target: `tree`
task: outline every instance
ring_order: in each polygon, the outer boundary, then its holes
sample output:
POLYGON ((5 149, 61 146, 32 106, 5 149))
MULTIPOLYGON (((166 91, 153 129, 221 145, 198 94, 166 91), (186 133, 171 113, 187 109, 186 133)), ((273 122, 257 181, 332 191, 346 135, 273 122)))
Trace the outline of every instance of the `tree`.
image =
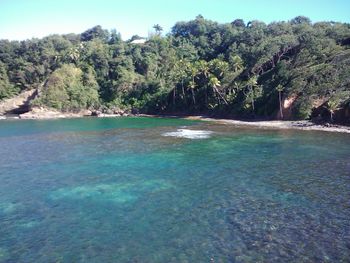
POLYGON ((221 86, 221 82, 218 79, 218 78, 212 75, 209 80, 209 84, 213 89, 214 93, 218 94, 218 95, 223 101, 227 106, 228 104, 228 103, 224 96, 225 95, 222 95, 218 88, 221 86))
POLYGON ((163 29, 159 24, 155 24, 153 27, 155 30, 157 35, 161 35, 161 33, 163 30, 163 29))
POLYGON ((229 60, 230 65, 232 69, 234 72, 238 72, 242 70, 244 68, 243 64, 244 64, 242 59, 237 55, 230 55, 229 60))
POLYGON ((281 93, 283 92, 284 88, 281 84, 277 84, 279 85, 276 88, 277 93, 278 91, 279 99, 279 106, 280 114, 280 118, 283 119, 283 112, 282 101, 282 97, 281 93))
POLYGON ((109 33, 107 30, 101 29, 103 28, 99 25, 87 30, 81 34, 81 41, 90 41, 96 38, 100 39, 104 41, 108 41, 109 37, 109 33))
POLYGON ((339 91, 336 93, 332 94, 332 95, 329 99, 326 104, 326 108, 329 112, 330 114, 330 118, 331 122, 334 122, 334 115, 336 111, 340 109, 342 104, 344 104, 348 101, 350 101, 350 89, 346 89, 346 90, 339 91))
POLYGON ((231 24, 232 26, 239 27, 245 27, 245 24, 243 19, 238 19, 234 20, 231 24))
POLYGON ((262 89, 260 85, 258 85, 257 80, 257 76, 253 76, 249 78, 245 85, 246 85, 246 93, 245 91, 246 101, 250 104, 251 104, 253 115, 255 115, 255 103, 256 99, 260 97, 262 94, 262 89))
POLYGON ((303 24, 303 23, 307 24, 311 24, 311 20, 307 17, 303 16, 298 16, 296 17, 291 20, 291 24, 303 24))
POLYGON ((334 112, 339 109, 339 101, 335 100, 329 100, 327 103, 327 108, 330 114, 330 119, 332 123, 334 120, 334 112))
POLYGON ((71 64, 68 65, 65 65, 53 72, 46 82, 42 90, 39 99, 33 103, 39 105, 45 105, 64 111, 75 111, 83 109, 92 108, 98 104, 98 93, 96 87, 96 81, 93 80, 93 76, 88 72, 88 77, 83 78, 83 71, 71 64), (85 78, 85 86, 83 81, 85 78))
POLYGON ((199 72, 199 70, 196 64, 195 65, 194 63, 189 65, 189 70, 191 78, 190 82, 188 87, 190 88, 192 96, 192 101, 194 106, 196 104, 195 93, 195 89, 197 85, 196 84, 195 79, 199 72))
POLYGON ((329 100, 329 109, 333 120, 335 111, 347 107, 344 101, 350 99, 350 95, 345 93, 350 89, 349 83, 350 57, 349 41, 350 29, 347 23, 325 22, 311 23, 310 19, 300 16, 289 21, 273 22, 269 24, 253 20, 246 25, 243 20, 237 19, 230 23, 221 24, 207 19, 200 15, 189 21, 176 23, 169 34, 162 36, 162 27, 157 24, 154 28, 157 34, 141 45, 129 43, 138 36, 124 42, 115 30, 109 32, 100 26, 93 27, 80 34, 54 35, 43 38, 20 41, 0 40, 0 93, 2 98, 13 96, 21 90, 36 88, 46 81, 41 100, 43 104, 66 110, 72 110, 87 107, 88 93, 105 107, 137 107, 140 111, 156 113, 169 110, 178 111, 185 111, 192 107, 199 111, 207 111, 210 104, 210 111, 230 112, 237 115, 251 112, 262 117, 273 117, 276 111, 278 92, 279 113, 283 119, 282 97, 295 97, 291 106, 293 118, 308 118, 312 113, 315 102, 329 100), (82 72, 72 74, 76 69, 82 72))
POLYGON ((7 74, 6 69, 4 64, 0 62, 0 101, 5 98, 11 97, 19 91, 15 89, 15 88, 10 82, 7 74))

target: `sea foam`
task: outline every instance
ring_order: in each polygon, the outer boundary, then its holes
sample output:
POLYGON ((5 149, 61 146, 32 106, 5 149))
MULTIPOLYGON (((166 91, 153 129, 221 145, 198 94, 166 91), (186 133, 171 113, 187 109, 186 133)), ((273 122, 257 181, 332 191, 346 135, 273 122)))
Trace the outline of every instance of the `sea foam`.
POLYGON ((210 138, 212 133, 213 133, 212 131, 198 130, 180 129, 176 130, 178 131, 172 132, 168 132, 161 134, 164 136, 171 137, 175 137, 193 139, 203 139, 210 138))

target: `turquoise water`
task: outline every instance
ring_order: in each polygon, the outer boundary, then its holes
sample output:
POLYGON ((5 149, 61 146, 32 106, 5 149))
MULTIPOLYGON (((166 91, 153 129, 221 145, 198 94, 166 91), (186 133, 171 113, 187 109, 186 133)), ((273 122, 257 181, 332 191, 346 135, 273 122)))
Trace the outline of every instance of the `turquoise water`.
POLYGON ((135 118, 101 119, 80 119, 44 121, 0 121, 0 262, 348 262, 350 254, 350 135, 318 132, 261 130, 176 119, 135 118))

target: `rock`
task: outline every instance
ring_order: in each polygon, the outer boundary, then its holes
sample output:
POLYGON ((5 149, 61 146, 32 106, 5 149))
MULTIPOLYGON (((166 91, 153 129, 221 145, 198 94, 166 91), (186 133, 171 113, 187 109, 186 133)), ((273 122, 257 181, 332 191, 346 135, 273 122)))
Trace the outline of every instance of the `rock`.
POLYGON ((114 110, 114 114, 119 114, 120 115, 124 114, 124 111, 119 108, 115 108, 114 110))
POLYGON ((114 111, 111 109, 107 109, 103 112, 106 114, 114 114, 114 111))
MULTIPOLYGON (((12 98, 3 100, 0 103, 0 114, 3 114, 18 110, 18 109, 25 108, 26 111, 30 104, 30 101, 34 99, 37 95, 37 91, 36 89, 32 89, 32 90, 23 91, 23 92, 16 96, 12 98)), ((20 110, 22 111, 21 113, 25 111, 20 110)))
POLYGON ((33 107, 29 112, 22 114, 19 115, 19 118, 22 119, 44 119, 59 118, 63 118, 67 117, 66 115, 56 110, 46 108, 42 107, 33 107))
POLYGON ((92 111, 90 110, 81 110, 79 113, 80 115, 85 116, 92 116, 92 111))
POLYGON ((20 114, 19 117, 21 119, 48 119, 67 118, 72 118, 81 117, 85 116, 80 112, 78 113, 66 112, 61 112, 55 109, 48 108, 44 107, 33 107, 30 111, 23 114, 20 114))
POLYGON ((134 114, 135 115, 139 114, 139 110, 136 108, 132 108, 131 110, 131 114, 134 114))
POLYGON ((101 115, 102 113, 102 112, 98 110, 95 110, 91 112, 91 116, 96 116, 97 117, 101 115))

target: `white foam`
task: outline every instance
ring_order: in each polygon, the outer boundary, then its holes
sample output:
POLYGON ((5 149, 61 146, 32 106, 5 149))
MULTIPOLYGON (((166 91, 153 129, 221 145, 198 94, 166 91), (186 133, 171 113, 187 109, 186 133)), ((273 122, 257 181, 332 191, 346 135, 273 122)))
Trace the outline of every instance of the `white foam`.
POLYGON ((193 139, 203 139, 210 138, 210 136, 213 132, 212 131, 198 130, 180 129, 178 129, 178 130, 174 132, 170 132, 164 133, 161 135, 166 136, 175 137, 193 139))

